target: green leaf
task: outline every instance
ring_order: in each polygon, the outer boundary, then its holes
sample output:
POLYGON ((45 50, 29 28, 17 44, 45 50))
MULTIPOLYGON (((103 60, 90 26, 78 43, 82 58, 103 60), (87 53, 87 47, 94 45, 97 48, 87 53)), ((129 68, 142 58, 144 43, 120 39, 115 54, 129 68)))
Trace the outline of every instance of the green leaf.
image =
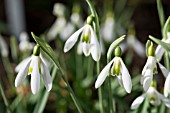
POLYGON ((149 38, 159 45, 163 46, 162 47, 168 51, 170 51, 170 44, 166 43, 161 40, 154 37, 150 35, 149 34, 149 38))
POLYGON ((18 46, 17 42, 16 37, 12 36, 10 39, 10 43, 11 51, 12 58, 16 61, 18 60, 18 46))
POLYGON ((42 39, 36 36, 35 36, 33 32, 31 32, 31 34, 34 39, 37 43, 38 44, 40 45, 42 50, 46 52, 55 63, 57 66, 58 68, 59 64, 57 60, 56 54, 55 53, 48 43, 42 39))
POLYGON ((170 22, 170 16, 169 16, 163 28, 163 39, 167 39, 167 33, 169 28, 170 22))
POLYGON ((165 19, 164 12, 161 0, 157 0, 157 6, 159 18, 160 20, 161 28, 163 28, 164 23, 165 19))
POLYGON ((123 38, 127 35, 124 35, 122 36, 116 40, 111 44, 107 53, 107 58, 109 62, 111 58, 111 56, 114 50, 125 38, 123 38))

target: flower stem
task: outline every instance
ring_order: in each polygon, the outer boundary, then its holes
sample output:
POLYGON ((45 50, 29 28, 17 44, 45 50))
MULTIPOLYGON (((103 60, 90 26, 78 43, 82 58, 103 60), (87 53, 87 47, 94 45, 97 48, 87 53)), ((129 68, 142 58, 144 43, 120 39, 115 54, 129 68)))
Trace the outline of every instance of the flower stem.
POLYGON ((7 113, 12 113, 10 107, 6 96, 3 88, 2 89, 2 84, 0 79, 0 89, 2 97, 7 108, 7 113))
MULTIPOLYGON (((103 98, 102 87, 99 87, 98 90, 99 103, 100 109, 100 113, 104 113, 103 104, 103 98)), ((100 62, 97 62, 97 75, 99 75, 100 71, 100 62)))
MULTIPOLYGON (((99 19, 95 9, 93 5, 90 0, 86 0, 87 4, 88 4, 92 14, 93 17, 94 15, 95 21, 93 25, 95 32, 98 38, 98 40, 100 40, 99 37, 100 39, 99 32, 99 19)), ((103 98, 102 87, 101 87, 99 88, 98 89, 98 95, 99 99, 100 113, 104 113, 103 104, 103 98)), ((101 74, 100 73, 100 62, 97 62, 97 75, 101 74)))
MULTIPOLYGON (((115 107, 115 102, 114 105, 113 104, 112 92, 111 83, 111 78, 112 77, 108 76, 108 86, 109 100, 109 111, 110 113, 114 113, 114 112, 113 105, 115 107)), ((110 59, 109 61, 109 57, 107 60, 107 63, 109 63, 110 59)))
MULTIPOLYGON (((110 113, 114 113, 113 104, 112 94, 111 81, 111 76, 109 76, 108 79, 108 86, 109 100, 109 111, 110 113)), ((114 104, 114 106, 115 106, 115 105, 114 104)))
POLYGON ((74 92, 71 87, 68 81, 65 76, 64 72, 61 67, 60 64, 55 62, 55 64, 56 64, 58 68, 61 73, 61 75, 59 74, 62 79, 63 79, 68 90, 70 94, 70 95, 74 102, 79 112, 80 113, 84 113, 81 107, 80 103, 76 97, 74 92))

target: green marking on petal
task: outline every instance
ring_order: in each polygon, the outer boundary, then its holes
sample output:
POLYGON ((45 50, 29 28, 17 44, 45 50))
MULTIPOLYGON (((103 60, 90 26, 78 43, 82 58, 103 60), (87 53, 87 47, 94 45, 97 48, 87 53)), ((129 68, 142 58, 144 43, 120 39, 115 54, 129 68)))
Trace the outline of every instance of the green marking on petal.
POLYGON ((120 65, 121 65, 120 61, 118 61, 114 63, 113 66, 114 67, 113 70, 112 70, 114 75, 119 75, 120 71, 120 65))
POLYGON ((28 72, 28 76, 29 75, 32 73, 33 69, 34 68, 30 67, 28 72))

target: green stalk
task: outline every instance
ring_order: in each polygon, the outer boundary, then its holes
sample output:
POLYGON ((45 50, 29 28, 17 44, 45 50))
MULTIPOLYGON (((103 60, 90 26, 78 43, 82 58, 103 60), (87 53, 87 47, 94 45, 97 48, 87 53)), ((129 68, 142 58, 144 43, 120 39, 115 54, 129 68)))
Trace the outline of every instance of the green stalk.
POLYGON ((2 86, 1 79, 0 82, 0 89, 2 97, 4 101, 6 108, 7 106, 7 111, 8 113, 12 113, 10 108, 9 103, 5 94, 4 90, 2 86))
MULTIPOLYGON (((109 100, 109 111, 110 113, 114 113, 114 109, 113 106, 115 107, 115 102, 114 105, 113 104, 112 92, 111 83, 111 78, 112 77, 108 76, 108 86, 109 100)), ((107 61, 108 64, 110 60, 109 61, 110 58, 108 58, 107 61)))
POLYGON ((14 89, 13 85, 14 86, 13 84, 14 78, 14 73, 11 65, 8 57, 3 57, 2 55, 2 60, 5 70, 6 71, 9 82, 13 90, 14 89))
MULTIPOLYGON (((102 87, 99 87, 98 90, 99 104, 100 109, 100 113, 104 113, 103 104, 103 98, 102 87)), ((97 75, 101 74, 100 73, 100 62, 97 62, 97 75)))
POLYGON ((164 22, 165 24, 165 19, 163 7, 161 0, 157 0, 157 8, 160 22, 161 28, 163 31, 164 22))
MULTIPOLYGON (((94 28, 97 36, 99 41, 100 36, 99 35, 99 19, 95 9, 93 5, 90 0, 86 0, 87 4, 88 4, 92 14, 92 16, 94 16, 95 21, 93 25, 94 28)), ((100 109, 100 113, 104 113, 103 103, 103 99, 102 96, 103 98, 102 87, 101 87, 99 88, 98 89, 98 93, 99 101, 100 109)), ((100 73, 100 64, 101 63, 97 62, 97 75, 101 74, 100 73)))

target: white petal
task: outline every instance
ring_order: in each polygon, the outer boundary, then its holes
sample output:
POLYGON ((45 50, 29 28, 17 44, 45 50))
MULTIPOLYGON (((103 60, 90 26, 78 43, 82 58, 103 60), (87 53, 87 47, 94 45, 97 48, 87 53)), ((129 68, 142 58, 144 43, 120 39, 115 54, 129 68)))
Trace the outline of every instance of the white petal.
POLYGON ((99 75, 95 83, 95 88, 96 88, 100 87, 103 83, 107 76, 111 66, 114 61, 114 59, 108 63, 103 69, 99 75))
POLYGON ((42 75, 45 87, 46 87, 47 91, 50 91, 52 87, 52 79, 50 75, 50 73, 47 67, 43 61, 41 59, 41 63, 43 68, 41 68, 42 72, 42 75))
POLYGON ((123 87, 123 85, 122 76, 120 75, 117 76, 118 80, 118 81, 121 87, 123 87))
POLYGON ((90 54, 90 44, 85 42, 84 42, 82 43, 81 43, 83 47, 83 52, 85 56, 89 56, 90 54))
POLYGON ((32 57, 29 57, 25 59, 16 66, 15 71, 15 72, 19 72, 22 67, 26 64, 26 62, 30 61, 30 58, 32 57))
POLYGON ((124 63, 120 57, 121 66, 121 70, 122 76, 123 85, 125 89, 128 93, 130 93, 132 88, 132 84, 130 75, 124 63))
POLYGON ((101 48, 97 39, 97 37, 93 30, 91 26, 90 25, 91 39, 91 46, 90 51, 94 60, 97 61, 99 61, 101 56, 101 48))
POLYGON ((170 74, 169 74, 166 79, 165 81, 164 88, 164 94, 166 98, 168 95, 169 92, 170 94, 170 74))
POLYGON ((162 57, 165 50, 161 45, 158 45, 155 51, 155 56, 158 61, 161 60, 162 57))
POLYGON ((68 40, 66 42, 64 48, 64 52, 68 52, 74 45, 76 42, 78 38, 80 33, 83 31, 85 26, 83 27, 70 36, 68 40))
POLYGON ((146 96, 146 94, 142 94, 142 95, 136 98, 133 102, 131 106, 131 109, 137 109, 139 106, 144 100, 146 96))
POLYGON ((153 78, 153 71, 149 69, 148 68, 144 76, 143 77, 143 84, 142 82, 144 90, 147 91, 149 88, 153 78))
POLYGON ((159 99, 162 100, 163 103, 169 108, 170 108, 170 100, 169 99, 165 97, 161 94, 159 92, 155 91, 159 99))
POLYGON ((165 78, 166 77, 167 77, 169 73, 169 72, 162 64, 158 63, 159 66, 165 78))
POLYGON ((37 56, 32 56, 32 67, 33 65, 32 69, 33 68, 31 76, 31 90, 33 94, 35 94, 39 91, 40 85, 40 76, 38 64, 39 62, 39 57, 37 56))
POLYGON ((28 73, 29 68, 31 60, 31 58, 30 58, 26 61, 28 62, 23 63, 16 78, 15 81, 15 87, 17 87, 23 82, 26 77, 28 73))

